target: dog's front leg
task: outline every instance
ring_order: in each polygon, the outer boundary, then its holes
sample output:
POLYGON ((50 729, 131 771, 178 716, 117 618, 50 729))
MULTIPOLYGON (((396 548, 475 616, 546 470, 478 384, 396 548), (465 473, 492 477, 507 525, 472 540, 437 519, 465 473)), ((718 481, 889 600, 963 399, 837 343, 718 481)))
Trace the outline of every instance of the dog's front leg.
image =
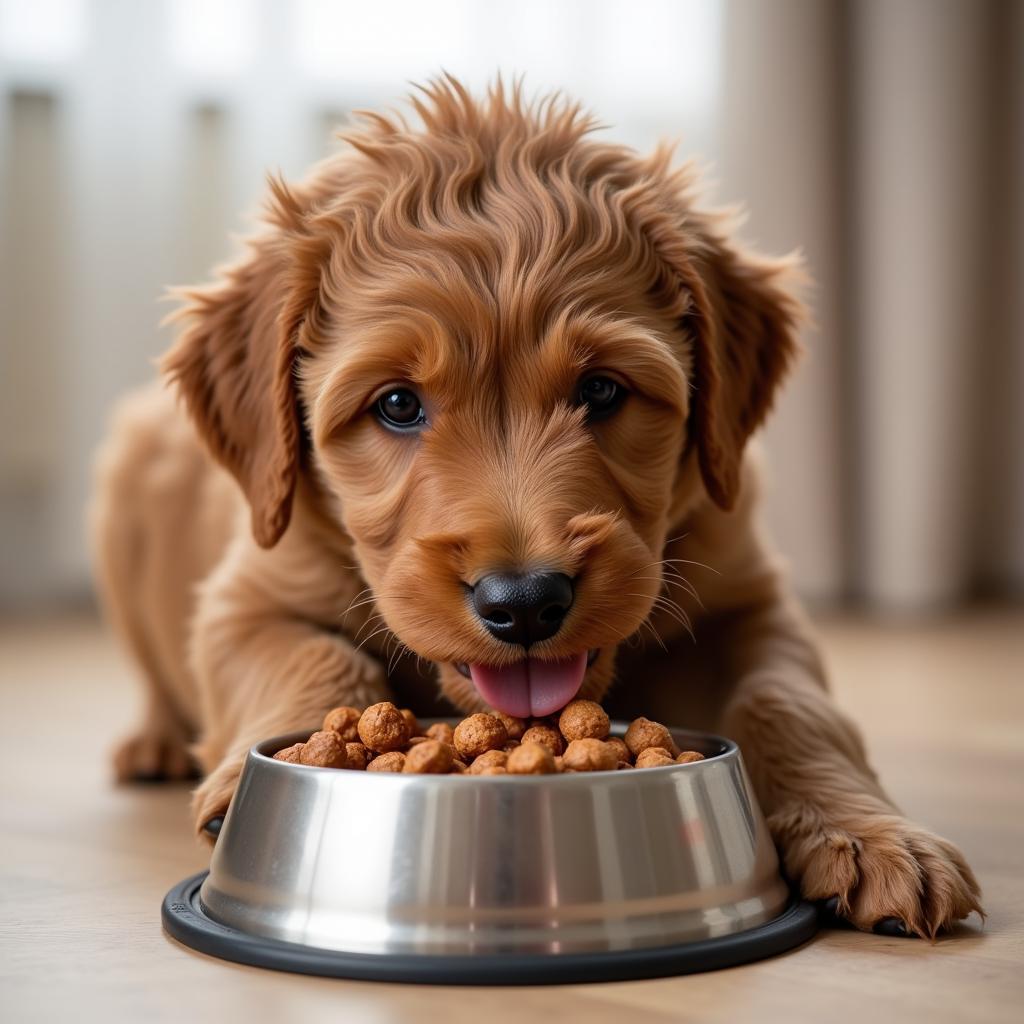
POLYGON ((981 912, 979 887, 961 852, 951 843, 903 817, 882 788, 868 762, 858 731, 827 694, 822 665, 798 610, 784 598, 776 597, 723 618, 719 642, 726 661, 722 668, 736 684, 723 713, 722 730, 738 741, 788 874, 809 900, 833 900, 839 914, 860 928, 912 933, 931 937, 973 911, 981 912))
POLYGON ((294 609, 275 604, 261 587, 258 592, 249 580, 216 580, 202 596, 193 641, 194 666, 200 691, 203 732, 194 752, 207 775, 194 794, 192 808, 196 832, 226 812, 250 746, 275 735, 317 728, 327 710, 343 704, 362 707, 390 697, 383 665, 376 659, 359 650, 345 636, 314 621, 297 619, 294 609))

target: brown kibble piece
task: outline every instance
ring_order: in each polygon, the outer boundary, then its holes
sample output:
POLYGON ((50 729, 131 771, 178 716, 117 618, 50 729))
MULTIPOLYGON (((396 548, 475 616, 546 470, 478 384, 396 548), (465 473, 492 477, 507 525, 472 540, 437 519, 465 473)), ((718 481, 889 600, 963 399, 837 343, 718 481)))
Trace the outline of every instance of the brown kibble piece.
POLYGON ((425 735, 429 738, 444 742, 454 746, 454 731, 452 726, 446 722, 439 722, 433 724, 427 728, 425 735))
POLYGON ((555 772, 555 759, 549 749, 542 744, 529 742, 521 745, 509 753, 505 768, 509 774, 547 774, 555 772))
POLYGON ((346 744, 346 752, 348 760, 348 768, 355 770, 365 770, 372 756, 371 752, 360 742, 351 742, 346 744))
POLYGON ((368 749, 381 753, 397 751, 406 745, 410 737, 407 721, 393 703, 387 701, 373 705, 366 710, 359 719, 358 728, 359 739, 368 749))
POLYGON ((553 759, 556 773, 560 773, 564 771, 564 761, 562 755, 555 755, 553 759))
POLYGON ((273 755, 273 759, 290 763, 299 763, 300 757, 300 753, 304 745, 300 742, 278 751, 273 755))
POLYGON ((634 765, 628 761, 622 761, 620 760, 617 765, 617 770, 633 769, 634 765))
POLYGON ((570 769, 578 771, 592 771, 615 770, 617 766, 618 760, 614 748, 610 747, 601 740, 593 738, 584 738, 570 741, 563 756, 563 763, 566 769, 570 769))
POLYGON ((614 749, 619 760, 632 763, 632 755, 625 743, 620 737, 609 737, 604 741, 614 749))
POLYGON ((695 762, 705 759, 703 754, 693 750, 680 752, 675 759, 676 763, 682 764, 695 762))
POLYGON ((393 751, 381 754, 368 763, 366 770, 372 772, 402 772, 406 759, 406 755, 399 751, 393 751))
POLYGON ((335 731, 319 731, 312 734, 299 753, 299 763, 310 766, 337 768, 346 768, 348 763, 345 743, 335 731))
POLYGON ((400 709, 400 713, 405 721, 408 728, 410 737, 416 737, 421 735, 421 730, 417 719, 414 713, 410 709, 400 709))
POLYGON ((514 739, 510 739, 502 748, 506 753, 510 753, 521 745, 519 740, 514 739))
POLYGON ((445 774, 450 771, 454 760, 452 750, 449 745, 436 740, 426 739, 421 743, 416 745, 407 752, 402 770, 406 773, 435 774, 445 774))
POLYGON ((459 754, 466 758, 475 758, 489 750, 500 750, 509 739, 505 726, 500 720, 489 714, 478 713, 470 716, 458 724, 454 731, 454 743, 459 754))
POLYGON ((607 737, 610 727, 609 717, 596 702, 581 699, 570 702, 562 711, 558 721, 558 728, 567 741, 586 738, 603 740, 607 737))
POLYGON ((502 750, 492 749, 483 753, 473 760, 469 767, 470 774, 480 774, 490 767, 505 767, 509 755, 502 750))
POLYGON ((451 773, 456 774, 463 774, 468 771, 467 766, 462 762, 456 759, 452 761, 451 773))
POLYGON ((639 754, 636 760, 636 768, 648 768, 672 765, 676 763, 672 755, 667 749, 659 747, 648 747, 639 754))
POLYGON ((408 747, 413 747, 429 740, 430 740, 430 737, 419 735, 410 737, 408 743, 408 747))
POLYGON ((477 774, 490 776, 507 774, 506 768, 502 766, 493 765, 484 769, 477 774))
POLYGON ((329 711, 323 721, 322 730, 337 732, 345 743, 358 741, 358 724, 361 714, 358 709, 348 706, 341 706, 329 711))
POLYGON ((561 756, 565 750, 565 742, 560 732, 556 729, 548 725, 539 724, 531 726, 523 735, 521 743, 531 742, 539 743, 547 747, 554 756, 561 756))
POLYGON ((643 717, 634 720, 630 725, 625 735, 625 742, 631 753, 636 757, 644 750, 653 747, 660 747, 666 749, 673 757, 678 753, 678 749, 671 737, 669 731, 665 726, 643 717))
POLYGON ((523 735, 527 728, 528 724, 525 719, 518 718, 511 716, 499 711, 491 711, 492 716, 498 719, 505 726, 508 737, 513 740, 521 740, 523 735))

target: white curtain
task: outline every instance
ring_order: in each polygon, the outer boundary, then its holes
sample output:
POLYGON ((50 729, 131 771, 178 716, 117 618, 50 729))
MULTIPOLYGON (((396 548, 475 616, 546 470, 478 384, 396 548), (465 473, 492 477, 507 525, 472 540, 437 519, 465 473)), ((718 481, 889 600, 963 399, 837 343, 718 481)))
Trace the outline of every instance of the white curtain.
POLYGON ((563 87, 592 107, 616 138, 646 149, 659 137, 681 137, 680 154, 707 158, 718 178, 717 199, 747 203, 747 236, 773 253, 803 247, 817 287, 810 297, 817 325, 806 337, 807 354, 766 433, 772 476, 768 515, 799 589, 812 599, 920 609, 962 599, 980 591, 1024 592, 1024 223, 1024 4, 1008 0, 444 0, 49 0, 0 0, 0 606, 88 591, 83 515, 93 451, 114 397, 152 374, 152 361, 170 339, 157 329, 164 285, 199 280, 231 251, 227 233, 241 229, 268 167, 296 174, 325 151, 332 130, 352 107, 393 104, 409 81, 445 66, 480 88, 496 70, 525 71, 532 89, 563 87))
POLYGON ((766 433, 771 469, 770 522, 802 591, 818 599, 858 598, 888 609, 928 609, 985 592, 1024 593, 1024 303, 1024 205, 1024 5, 1000 0, 729 0, 725 31, 721 172, 723 197, 746 199, 751 215, 745 233, 770 251, 803 247, 816 287, 810 297, 817 325, 806 334, 807 356, 766 433))
POLYGON ((89 491, 91 458, 115 397, 153 375, 153 361, 171 339, 157 327, 166 310, 157 301, 166 285, 199 281, 233 252, 230 234, 247 230, 269 168, 295 177, 332 148, 332 136, 354 108, 399 105, 414 82, 448 69, 479 91, 501 70, 507 80, 525 71, 528 90, 563 89, 590 105, 623 141, 645 148, 682 130, 698 152, 713 152, 714 106, 719 80, 721 0, 431 0, 0 0, 0 609, 89 593, 90 582, 82 516, 89 491))

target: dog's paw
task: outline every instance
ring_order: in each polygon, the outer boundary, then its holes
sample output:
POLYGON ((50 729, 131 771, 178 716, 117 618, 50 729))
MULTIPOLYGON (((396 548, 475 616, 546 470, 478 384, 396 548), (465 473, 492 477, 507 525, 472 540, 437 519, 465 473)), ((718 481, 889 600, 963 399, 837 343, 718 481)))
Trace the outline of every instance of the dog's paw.
POLYGON ((862 930, 891 935, 912 934, 931 939, 974 911, 984 918, 978 883, 958 847, 894 813, 867 815, 833 824, 824 819, 819 808, 799 807, 785 810, 769 817, 769 825, 781 851, 786 872, 800 887, 805 899, 826 902, 830 911, 862 930))
POLYGON ((223 820, 238 783, 241 772, 242 762, 225 761, 198 786, 193 795, 191 809, 195 833, 210 842, 214 841, 219 830, 219 821, 214 829, 206 827, 217 819, 223 820))
POLYGON ((146 725, 120 743, 113 753, 112 762, 115 777, 118 783, 167 781, 189 779, 198 777, 198 769, 188 750, 185 740, 171 731, 163 730, 157 726, 146 725))

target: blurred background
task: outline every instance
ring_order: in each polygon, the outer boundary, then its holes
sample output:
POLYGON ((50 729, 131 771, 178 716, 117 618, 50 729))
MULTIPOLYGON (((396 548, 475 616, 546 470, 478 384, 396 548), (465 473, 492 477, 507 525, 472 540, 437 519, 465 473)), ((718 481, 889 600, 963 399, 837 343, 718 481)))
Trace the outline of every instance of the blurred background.
POLYGON ((374 0, 0 0, 0 610, 24 612, 88 600, 90 582, 83 520, 93 451, 115 397, 153 374, 153 360, 170 342, 158 300, 166 285, 199 281, 234 251, 231 234, 246 230, 269 168, 296 176, 333 146, 332 133, 355 108, 398 104, 409 85, 445 68, 480 89, 498 72, 525 73, 529 92, 561 88, 583 100, 609 127, 605 135, 646 149, 666 135, 707 165, 711 200, 747 205, 746 239, 773 253, 802 247, 815 283, 806 355, 765 435, 771 469, 768 517, 801 592, 817 605, 928 613, 982 597, 1019 597, 1024 591, 1024 214, 1024 4, 1003 0, 663 0, 374 0))

